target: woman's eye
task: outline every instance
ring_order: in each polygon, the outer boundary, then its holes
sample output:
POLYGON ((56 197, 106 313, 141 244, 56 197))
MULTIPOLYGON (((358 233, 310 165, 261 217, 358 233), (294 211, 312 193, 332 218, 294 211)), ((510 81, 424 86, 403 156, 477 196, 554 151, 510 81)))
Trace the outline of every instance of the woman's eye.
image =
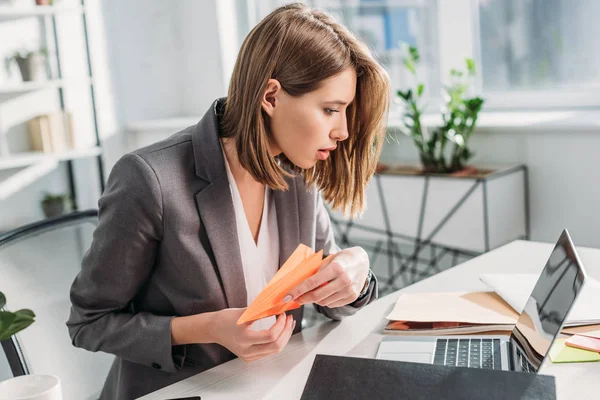
POLYGON ((325 109, 325 113, 329 115, 333 115, 334 114, 332 113, 339 112, 339 110, 329 109, 325 109))

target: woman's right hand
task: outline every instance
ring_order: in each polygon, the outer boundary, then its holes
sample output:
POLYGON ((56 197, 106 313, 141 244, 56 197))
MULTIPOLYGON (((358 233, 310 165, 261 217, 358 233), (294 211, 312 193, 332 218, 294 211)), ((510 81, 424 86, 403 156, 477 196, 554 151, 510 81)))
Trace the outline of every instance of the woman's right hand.
POLYGON ((246 362, 251 362, 281 351, 287 344, 295 327, 296 323, 291 315, 287 316, 284 313, 279 315, 274 325, 269 330, 255 331, 250 329, 252 323, 237 325, 238 320, 245 310, 245 308, 231 308, 218 311, 213 313, 213 323, 212 328, 215 341, 228 349, 246 362))

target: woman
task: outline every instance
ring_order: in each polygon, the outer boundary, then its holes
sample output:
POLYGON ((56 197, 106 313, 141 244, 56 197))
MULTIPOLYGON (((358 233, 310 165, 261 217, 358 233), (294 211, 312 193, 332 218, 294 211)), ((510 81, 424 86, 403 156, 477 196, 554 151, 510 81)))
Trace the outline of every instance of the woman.
POLYGON ((367 254, 360 247, 340 251, 334 242, 331 224, 320 194, 335 207, 355 216, 363 209, 365 186, 373 173, 381 146, 388 107, 389 90, 387 74, 374 60, 366 47, 329 16, 297 4, 279 8, 266 17, 249 34, 240 50, 227 98, 217 100, 198 124, 165 140, 122 157, 114 167, 99 205, 99 223, 91 246, 71 290, 72 312, 67 324, 75 346, 117 355, 104 387, 102 399, 132 399, 237 357, 250 362, 283 350, 293 332, 301 331, 302 308, 253 325, 236 325, 237 319, 300 243, 336 256, 313 276, 292 290, 285 299, 314 304, 319 312, 335 320, 354 313, 377 297, 376 281, 370 272, 367 254))

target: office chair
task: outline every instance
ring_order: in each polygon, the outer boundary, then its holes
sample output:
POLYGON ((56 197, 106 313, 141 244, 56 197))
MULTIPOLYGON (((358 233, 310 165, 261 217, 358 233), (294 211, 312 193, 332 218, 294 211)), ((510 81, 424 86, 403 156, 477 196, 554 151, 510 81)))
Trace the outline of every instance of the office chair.
POLYGON ((7 308, 12 311, 23 308, 30 308, 36 315, 35 322, 27 328, 1 343, 13 377, 28 374, 51 374, 60 377, 64 400, 97 399, 115 356, 104 353, 93 353, 73 346, 66 325, 70 310, 69 288, 81 267, 82 258, 90 246, 93 232, 97 224, 97 210, 77 212, 31 224, 0 235, 0 289, 7 297, 7 308))

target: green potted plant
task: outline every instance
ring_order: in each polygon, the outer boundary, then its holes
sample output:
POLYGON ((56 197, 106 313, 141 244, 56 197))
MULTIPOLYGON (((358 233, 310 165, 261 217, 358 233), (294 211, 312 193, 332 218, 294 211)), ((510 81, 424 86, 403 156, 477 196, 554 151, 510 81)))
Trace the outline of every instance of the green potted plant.
POLYGON ((39 50, 33 51, 16 51, 9 59, 9 61, 14 60, 18 65, 23 81, 34 81, 47 79, 46 66, 46 61, 48 53, 46 48, 40 48, 39 50))
MULTIPOLYGON (((468 142, 474 131, 478 116, 484 102, 482 98, 475 96, 469 96, 471 85, 476 73, 475 63, 471 58, 465 60, 466 66, 466 71, 450 70, 450 82, 443 89, 442 125, 429 132, 422 126, 421 119, 423 114, 422 97, 424 90, 424 84, 419 82, 415 88, 410 88, 404 91, 398 90, 397 94, 404 106, 404 113, 402 118, 403 132, 411 137, 418 150, 424 172, 433 173, 454 173, 461 172, 474 154, 468 146, 468 142)), ((416 66, 421 59, 417 48, 411 46, 404 60, 404 65, 413 76, 417 76, 416 66)))
POLYGON ((30 309, 22 309, 15 312, 10 312, 4 309, 6 302, 6 296, 0 291, 0 341, 7 340, 11 338, 15 334, 26 328, 34 322, 35 315, 30 309))
POLYGON ((69 200, 69 196, 65 194, 53 194, 45 191, 41 204, 44 214, 48 218, 55 217, 63 214, 65 210, 65 206, 68 200, 69 200))
MULTIPOLYGON (((36 373, 13 377, 0 382, 0 391, 2 394, 1 398, 36 399, 62 399, 62 392, 60 380, 57 376, 45 374, 34 374, 36 373)), ((34 322, 35 314, 30 309, 23 309, 12 312, 5 310, 6 298, 2 292, 0 292, 0 341, 9 340, 12 336, 28 327, 34 322)))

